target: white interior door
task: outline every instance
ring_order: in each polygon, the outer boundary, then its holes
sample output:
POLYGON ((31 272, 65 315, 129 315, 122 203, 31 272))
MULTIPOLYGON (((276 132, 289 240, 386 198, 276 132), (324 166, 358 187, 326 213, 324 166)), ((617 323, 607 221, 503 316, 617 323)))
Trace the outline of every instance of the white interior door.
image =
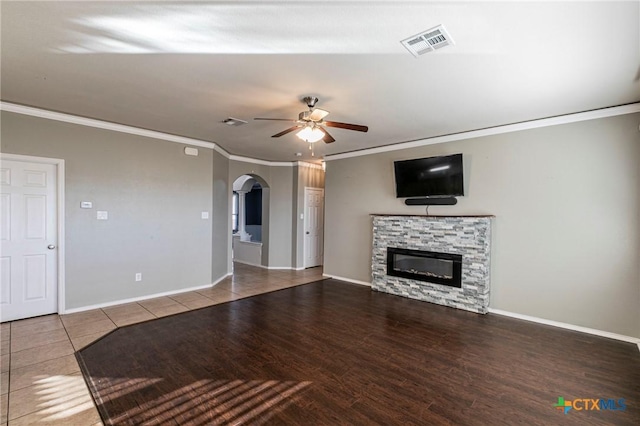
POLYGON ((324 224, 324 190, 319 188, 305 188, 305 203, 304 226, 305 231, 304 240, 304 267, 306 268, 323 265, 323 246, 324 224))
POLYGON ((1 197, 0 202, 0 236, 1 244, 0 267, 0 318, 2 322, 57 312, 57 169, 56 165, 6 160, 2 159, 0 170, 1 197))

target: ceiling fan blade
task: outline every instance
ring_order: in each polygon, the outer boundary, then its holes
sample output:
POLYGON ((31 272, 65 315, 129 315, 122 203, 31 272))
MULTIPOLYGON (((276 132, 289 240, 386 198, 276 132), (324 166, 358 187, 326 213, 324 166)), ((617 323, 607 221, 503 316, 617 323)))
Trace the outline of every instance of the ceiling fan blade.
POLYGON ((323 131, 325 134, 325 135, 322 140, 326 143, 331 143, 335 141, 335 139, 328 133, 326 129, 323 129, 323 131))
POLYGON ((292 127, 287 129, 283 131, 272 136, 271 137, 273 138, 280 137, 291 132, 296 130, 299 129, 299 126, 294 126, 292 127))
POLYGON ((317 108, 313 110, 312 110, 308 118, 312 121, 320 121, 330 113, 328 111, 317 108))
POLYGON ((345 123, 338 122, 332 121, 325 121, 324 123, 326 126, 340 128, 357 131, 363 132, 367 132, 368 131, 368 127, 367 126, 345 123))

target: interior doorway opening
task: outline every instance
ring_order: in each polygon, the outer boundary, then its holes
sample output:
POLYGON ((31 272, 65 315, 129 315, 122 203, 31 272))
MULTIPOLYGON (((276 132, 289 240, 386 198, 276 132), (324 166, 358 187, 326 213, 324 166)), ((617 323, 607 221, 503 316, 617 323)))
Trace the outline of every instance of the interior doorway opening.
POLYGON ((263 248, 268 247, 268 211, 269 187, 265 180, 258 175, 248 174, 239 177, 233 182, 231 206, 232 226, 232 260, 236 262, 257 266, 268 266, 268 250, 263 248))

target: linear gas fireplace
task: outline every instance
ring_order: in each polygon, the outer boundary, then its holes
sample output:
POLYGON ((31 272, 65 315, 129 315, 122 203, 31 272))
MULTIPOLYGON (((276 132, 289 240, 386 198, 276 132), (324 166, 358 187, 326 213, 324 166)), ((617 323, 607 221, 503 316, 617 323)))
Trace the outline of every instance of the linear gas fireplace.
POLYGON ((462 255, 419 250, 404 249, 392 247, 387 247, 387 274, 389 275, 417 280, 459 288, 462 287, 461 279, 462 273, 462 255))

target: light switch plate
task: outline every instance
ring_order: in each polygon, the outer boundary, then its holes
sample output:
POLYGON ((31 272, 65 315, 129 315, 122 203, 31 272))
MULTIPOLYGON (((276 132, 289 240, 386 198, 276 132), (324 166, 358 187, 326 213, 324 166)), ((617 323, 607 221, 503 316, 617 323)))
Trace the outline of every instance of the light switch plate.
POLYGON ((108 212, 106 211, 97 211, 97 219, 100 220, 108 220, 108 212))
POLYGON ((83 209, 91 209, 92 207, 92 202, 86 201, 82 201, 80 207, 83 209))
POLYGON ((201 213, 201 218, 204 219, 209 219, 209 212, 206 211, 201 213))

